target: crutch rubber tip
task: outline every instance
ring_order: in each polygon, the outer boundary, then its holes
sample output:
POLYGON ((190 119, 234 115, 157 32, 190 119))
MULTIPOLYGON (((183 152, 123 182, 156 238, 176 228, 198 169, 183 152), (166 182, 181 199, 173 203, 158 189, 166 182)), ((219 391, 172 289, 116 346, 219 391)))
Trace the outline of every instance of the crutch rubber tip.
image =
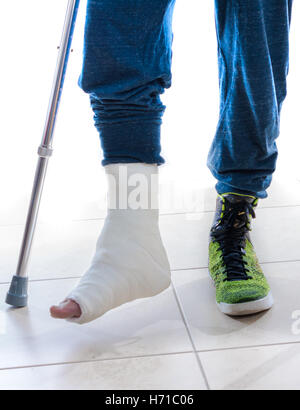
POLYGON ((28 278, 26 277, 14 276, 12 280, 10 288, 8 294, 7 292, 6 302, 7 304, 17 308, 22 308, 27 306, 28 300, 28 278))

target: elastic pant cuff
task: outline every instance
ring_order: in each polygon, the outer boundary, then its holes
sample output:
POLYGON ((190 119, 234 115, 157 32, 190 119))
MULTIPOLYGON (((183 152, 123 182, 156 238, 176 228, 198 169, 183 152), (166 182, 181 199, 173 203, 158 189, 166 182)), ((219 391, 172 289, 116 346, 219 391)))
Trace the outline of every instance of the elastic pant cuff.
POLYGON ((160 156, 161 150, 160 138, 161 130, 161 123, 146 121, 134 122, 130 122, 102 124, 99 128, 102 149, 103 149, 104 158, 102 162, 104 166, 109 164, 122 163, 138 163, 155 164, 160 165, 164 163, 164 159, 160 156))

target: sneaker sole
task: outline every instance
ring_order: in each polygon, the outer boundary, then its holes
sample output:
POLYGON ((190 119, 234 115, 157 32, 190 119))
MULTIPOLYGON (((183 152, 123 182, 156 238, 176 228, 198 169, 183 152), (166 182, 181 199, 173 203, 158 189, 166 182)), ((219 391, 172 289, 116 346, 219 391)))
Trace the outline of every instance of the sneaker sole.
POLYGON ((265 297, 265 298, 249 302, 243 303, 231 304, 221 303, 217 303, 218 306, 221 312, 229 316, 243 316, 255 314, 268 310, 272 308, 274 304, 274 300, 271 292, 265 297))

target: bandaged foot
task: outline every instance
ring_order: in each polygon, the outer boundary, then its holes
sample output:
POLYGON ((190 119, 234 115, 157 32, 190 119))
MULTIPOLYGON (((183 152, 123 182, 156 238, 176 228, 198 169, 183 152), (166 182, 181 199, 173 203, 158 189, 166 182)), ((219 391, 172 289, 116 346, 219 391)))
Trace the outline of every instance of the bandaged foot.
POLYGON ((158 199, 158 167, 154 165, 138 164, 118 164, 105 166, 109 184, 109 210, 104 226, 96 247, 96 252, 90 268, 82 278, 75 289, 70 293, 62 304, 51 308, 51 315, 56 318, 62 318, 75 323, 82 324, 90 322, 100 317, 107 312, 123 304, 137 299, 155 296, 169 287, 171 279, 170 266, 161 238, 159 228, 158 199))

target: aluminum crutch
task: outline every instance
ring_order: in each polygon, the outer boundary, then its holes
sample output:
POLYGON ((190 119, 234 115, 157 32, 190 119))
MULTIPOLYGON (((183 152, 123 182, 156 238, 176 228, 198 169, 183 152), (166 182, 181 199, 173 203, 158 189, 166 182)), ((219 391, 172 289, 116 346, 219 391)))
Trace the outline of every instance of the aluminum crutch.
POLYGON ((6 303, 14 307, 19 308, 27 306, 28 298, 28 278, 27 271, 37 220, 40 203, 49 159, 53 152, 52 148, 55 124, 64 82, 71 46, 80 0, 68 0, 67 10, 59 52, 53 85, 41 144, 38 149, 38 161, 28 213, 16 273, 13 277, 9 291, 6 298, 6 303))

